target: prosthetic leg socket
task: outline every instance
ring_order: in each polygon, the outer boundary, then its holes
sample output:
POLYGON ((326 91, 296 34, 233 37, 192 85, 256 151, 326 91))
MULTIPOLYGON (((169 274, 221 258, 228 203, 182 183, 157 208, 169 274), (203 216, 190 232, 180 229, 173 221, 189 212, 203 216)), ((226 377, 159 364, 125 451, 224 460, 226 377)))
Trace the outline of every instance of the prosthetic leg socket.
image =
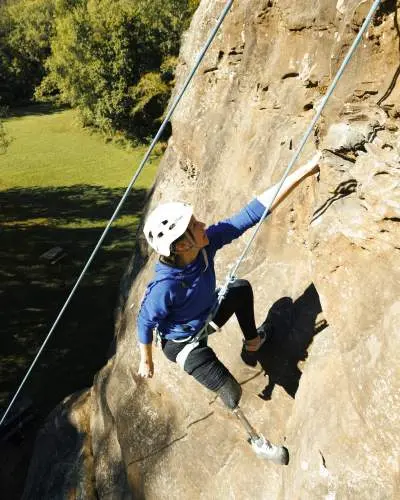
POLYGON ((222 386, 217 392, 218 396, 222 399, 223 403, 231 410, 233 411, 238 405, 242 394, 242 390, 240 384, 230 375, 222 386))

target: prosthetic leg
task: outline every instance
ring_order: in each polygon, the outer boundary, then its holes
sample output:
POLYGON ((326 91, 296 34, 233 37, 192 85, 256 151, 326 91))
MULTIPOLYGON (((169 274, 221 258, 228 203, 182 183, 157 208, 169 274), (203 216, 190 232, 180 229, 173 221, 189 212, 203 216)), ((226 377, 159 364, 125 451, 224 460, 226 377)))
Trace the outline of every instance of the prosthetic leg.
POLYGON ((283 446, 277 446, 273 444, 266 439, 254 429, 239 406, 239 403, 242 392, 241 386, 233 377, 229 377, 222 387, 217 391, 219 396, 227 407, 233 412, 244 427, 249 437, 248 441, 251 445, 255 453, 261 458, 267 459, 281 465, 287 465, 289 461, 289 454, 287 448, 283 446))

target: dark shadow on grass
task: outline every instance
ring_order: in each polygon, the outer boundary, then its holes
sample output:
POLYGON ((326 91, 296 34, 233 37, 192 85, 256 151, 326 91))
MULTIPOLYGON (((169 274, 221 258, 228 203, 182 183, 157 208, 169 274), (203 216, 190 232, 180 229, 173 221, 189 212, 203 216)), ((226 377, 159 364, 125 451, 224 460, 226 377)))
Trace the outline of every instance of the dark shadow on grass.
MULTIPOLYGON (((1 332, 0 355, 0 414, 2 414, 23 378, 105 227, 100 221, 111 216, 124 189, 109 189, 93 186, 74 186, 54 189, 37 188, 0 191, 0 316, 1 332), (56 263, 41 258, 41 254, 56 246, 62 247, 66 255, 56 263), (68 227, 68 223, 80 221, 99 227, 68 227), (46 224, 28 223, 30 218, 46 218, 46 224)), ((21 394, 29 397, 40 420, 66 396, 92 384, 94 374, 106 364, 108 350, 114 335, 114 313, 119 294, 120 281, 133 253, 138 217, 128 226, 112 227, 102 246, 48 343, 21 394)), ((144 189, 131 192, 121 214, 141 216, 147 194, 144 189)), ((28 435, 18 447, 21 454, 26 446, 32 446, 32 439, 28 435)), ((9 479, 17 477, 24 483, 17 463, 9 479)))
MULTIPOLYGON (((15 188, 0 192, 0 223, 22 222, 37 218, 43 218, 50 219, 50 223, 59 224, 73 223, 85 219, 95 221, 109 219, 125 191, 125 188, 105 188, 101 186, 96 186, 83 184, 75 186, 15 188)), ((120 215, 129 214, 141 214, 147 195, 147 191, 143 189, 136 189, 130 193, 120 215)))
POLYGON ((67 105, 59 106, 55 106, 50 103, 30 103, 19 106, 14 106, 8 110, 7 117, 8 118, 31 116, 48 115, 60 112, 71 108, 67 105))
MULTIPOLYGON (((53 189, 14 189, 0 192, 1 215, 0 238, 0 321, 2 325, 0 384, 0 405, 4 409, 23 377, 50 328, 104 228, 72 228, 60 226, 83 219, 92 223, 110 217, 124 189, 106 189, 94 186, 76 186, 53 189), (39 257, 55 245, 65 249, 65 257, 54 264, 39 257), (40 217, 47 219, 47 225, 19 223, 40 217)), ((107 361, 107 351, 114 334, 114 311, 119 293, 120 280, 133 252, 136 226, 130 227, 113 227, 45 349, 23 391, 33 400, 37 414, 43 416, 67 395, 92 384, 93 376, 107 361)), ((136 189, 129 197, 121 214, 141 215, 145 203, 146 191, 136 189)), ((32 447, 32 439, 28 435, 24 442, 26 446, 32 447)), ((23 453, 24 444, 18 447, 23 453)))
MULTIPOLYGON (((109 218, 120 198, 123 189, 109 189, 93 186, 76 186, 53 189, 37 188, 31 189, 14 189, 0 192, 1 217, 0 234, 0 286, 2 338, 0 350, 0 405, 4 406, 5 402, 16 388, 46 335, 104 229, 102 224, 94 228, 86 227, 70 228, 64 224, 81 220, 92 223, 109 218), (66 255, 59 261, 52 263, 41 258, 42 253, 56 246, 61 247, 66 255), (39 217, 47 219, 46 225, 13 224, 39 217)), ((110 231, 47 346, 27 386, 31 398, 50 409, 67 394, 91 384, 93 375, 106 361, 107 350, 114 333, 114 311, 117 302, 120 280, 133 252, 138 219, 130 226, 112 227, 110 231)), ((146 195, 145 189, 132 191, 121 214, 141 215, 146 195)))
POLYGON ((294 398, 297 391, 302 372, 298 366, 298 362, 306 360, 308 354, 307 350, 314 336, 325 328, 327 324, 325 320, 316 323, 317 316, 322 311, 318 294, 313 284, 310 284, 303 294, 295 302, 289 297, 284 297, 275 302, 269 311, 265 322, 272 331, 272 336, 255 356, 242 352, 242 359, 249 364, 255 366, 258 360, 269 379, 269 383, 260 394, 261 398, 267 400, 271 399, 273 390, 276 385, 281 385, 290 396, 294 398))

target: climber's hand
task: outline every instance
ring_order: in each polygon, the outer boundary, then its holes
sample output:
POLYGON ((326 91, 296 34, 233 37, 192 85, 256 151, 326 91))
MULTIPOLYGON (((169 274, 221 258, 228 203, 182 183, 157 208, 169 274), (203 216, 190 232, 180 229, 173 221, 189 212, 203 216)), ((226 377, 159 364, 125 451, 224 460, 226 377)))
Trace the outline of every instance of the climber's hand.
POLYGON ((320 170, 319 165, 322 156, 321 152, 318 151, 302 168, 308 173, 308 175, 312 174, 319 173, 320 170))
POLYGON ((153 377, 154 371, 154 365, 153 361, 145 359, 141 359, 138 372, 139 376, 143 377, 144 378, 149 378, 153 377))

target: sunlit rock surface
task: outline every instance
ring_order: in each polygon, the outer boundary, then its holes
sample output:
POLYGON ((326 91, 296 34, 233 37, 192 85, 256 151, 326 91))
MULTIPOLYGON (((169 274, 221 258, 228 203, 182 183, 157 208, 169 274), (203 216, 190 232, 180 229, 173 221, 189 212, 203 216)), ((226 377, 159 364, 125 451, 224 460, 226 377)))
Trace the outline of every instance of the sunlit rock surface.
MULTIPOLYGON (((285 443, 291 453, 290 465, 284 468, 255 458, 238 423, 213 396, 164 358, 159 348, 155 350, 156 375, 150 382, 137 379, 138 358, 135 333, 136 312, 156 259, 141 239, 141 252, 136 253, 125 276, 116 332, 116 353, 94 381, 89 408, 96 491, 100 499, 138 498, 267 499, 399 499, 400 376, 399 372, 400 278, 400 171, 399 23, 394 1, 383 2, 300 159, 306 161, 318 150, 323 151, 320 179, 308 179, 266 222, 238 274, 254 284, 257 322, 271 321, 275 334, 256 367, 248 367, 240 360, 241 338, 235 319, 209 341, 244 388, 242 407, 256 428, 275 443, 285 443)), ((172 121, 173 132, 158 176, 149 208, 168 200, 185 200, 194 204, 196 216, 210 223, 233 213, 270 184, 279 180, 364 18, 372 2, 344 1, 303 2, 244 0, 236 3, 172 121)), ((178 89, 225 2, 203 0, 185 37, 177 79, 178 89)), ((221 283, 248 240, 248 234, 219 253, 216 266, 221 283)))

